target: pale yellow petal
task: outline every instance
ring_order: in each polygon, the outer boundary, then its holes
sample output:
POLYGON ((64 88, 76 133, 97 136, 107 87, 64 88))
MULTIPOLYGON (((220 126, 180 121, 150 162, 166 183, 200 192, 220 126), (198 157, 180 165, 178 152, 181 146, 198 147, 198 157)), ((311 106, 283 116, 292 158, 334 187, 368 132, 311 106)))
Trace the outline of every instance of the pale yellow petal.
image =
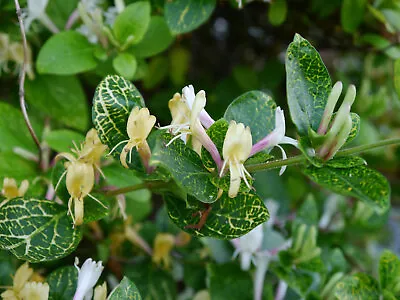
POLYGON ((94 290, 94 295, 93 300, 106 300, 107 296, 107 286, 105 281, 102 285, 97 285, 95 289, 94 290))
POLYGON ((228 194, 229 197, 232 198, 236 197, 236 196, 239 191, 241 179, 240 174, 240 165, 236 163, 232 162, 231 161, 229 165, 230 171, 230 184, 228 194))
POLYGON ((15 291, 20 291, 26 283, 31 277, 33 273, 33 269, 28 266, 30 265, 26 262, 18 268, 15 274, 13 282, 13 287, 15 291))
POLYGON ((74 161, 68 166, 66 178, 66 183, 67 189, 70 195, 74 198, 82 198, 86 196, 92 189, 94 185, 94 170, 92 165, 84 163, 78 161, 74 161))
POLYGON ((49 292, 49 285, 46 283, 32 282, 28 282, 24 287, 19 294, 22 300, 48 300, 49 292))

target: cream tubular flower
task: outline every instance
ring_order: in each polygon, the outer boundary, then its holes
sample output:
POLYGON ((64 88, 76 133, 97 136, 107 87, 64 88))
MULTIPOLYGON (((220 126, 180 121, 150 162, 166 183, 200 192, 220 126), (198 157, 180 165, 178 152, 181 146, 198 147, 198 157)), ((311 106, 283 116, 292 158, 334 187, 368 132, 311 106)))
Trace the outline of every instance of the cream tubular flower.
MULTIPOLYGON (((254 145, 251 152, 250 157, 264 149, 271 149, 276 146, 281 150, 283 160, 287 158, 286 152, 284 150, 279 144, 290 144, 298 148, 298 143, 295 139, 285 136, 286 127, 285 124, 285 120, 283 110, 278 106, 275 111, 275 129, 269 134, 254 145)), ((279 174, 282 175, 286 168, 284 165, 281 169, 279 174)))
MULTIPOLYGON (((195 100, 195 94, 193 85, 188 85, 190 86, 187 86, 182 89, 182 93, 183 97, 187 104, 190 110, 191 110, 195 100)), ((203 126, 207 129, 215 122, 211 117, 205 110, 203 106, 199 114, 200 121, 203 126)), ((204 93, 204 97, 205 96, 205 92, 203 91, 199 91, 204 93)))
POLYGON ((187 142, 187 137, 190 133, 190 114, 191 112, 186 102, 179 93, 175 93, 172 99, 170 99, 168 105, 172 118, 171 124, 167 126, 161 127, 159 129, 168 129, 171 134, 175 136, 172 140, 168 142, 167 147, 175 140, 179 138, 185 143, 187 142))
POLYGON ((49 0, 28 0, 27 3, 27 9, 24 9, 24 15, 25 21, 24 19, 25 27, 26 31, 29 31, 29 28, 31 24, 34 20, 38 20, 48 29, 52 32, 55 33, 59 32, 59 30, 55 25, 50 19, 46 13, 46 8, 48 4, 49 0))
POLYGON ((233 258, 234 258, 240 255, 240 261, 242 270, 246 271, 250 269, 251 262, 255 263, 254 259, 256 253, 260 250, 262 243, 264 234, 263 231, 263 223, 254 228, 253 230, 239 238, 232 240, 232 242, 236 249, 234 253, 233 258))
POLYGON ((79 260, 77 257, 74 264, 78 271, 78 279, 77 288, 73 300, 88 300, 92 299, 93 289, 99 278, 104 268, 101 261, 97 262, 97 263, 90 258, 86 260, 80 269, 77 265, 79 264, 79 260))
POLYGON ((47 283, 35 282, 28 282, 21 291, 19 295, 22 300, 47 300, 49 296, 49 286, 47 283))
POLYGON ((165 268, 169 268, 171 263, 171 260, 170 253, 175 244, 175 237, 171 234, 165 233, 161 233, 156 236, 154 242, 152 260, 154 263, 159 264, 163 263, 165 267, 165 268))
POLYGON ((140 156, 145 167, 149 172, 148 165, 151 154, 150 149, 146 140, 151 131, 154 126, 156 121, 156 117, 150 114, 148 108, 140 108, 136 106, 131 112, 127 124, 127 133, 129 137, 129 140, 124 140, 119 143, 111 150, 110 154, 121 144, 127 142, 121 152, 120 157, 121 164, 126 168, 130 168, 129 167, 126 161, 129 152, 128 162, 131 163, 132 151, 135 146, 140 156))
POLYGON ((107 286, 105 281, 102 285, 97 285, 95 289, 94 290, 94 295, 93 300, 106 300, 107 296, 107 286))
POLYGON ((1 193, 6 199, 10 199, 18 197, 23 197, 27 190, 28 190, 29 184, 28 180, 23 180, 21 183, 20 187, 18 188, 17 184, 14 178, 4 178, 3 183, 3 188, 1 192, 1 193))
POLYGON ((220 178, 228 164, 230 172, 230 185, 228 193, 229 197, 234 198, 238 193, 240 186, 241 179, 242 177, 246 184, 250 189, 250 186, 247 180, 246 176, 251 177, 243 165, 251 153, 252 145, 252 138, 250 128, 241 123, 237 124, 235 121, 231 121, 226 134, 223 146, 223 155, 224 161, 220 173, 220 178))
POLYGON ((66 188, 71 196, 68 203, 68 210, 72 217, 75 225, 80 225, 83 223, 84 211, 84 205, 83 200, 91 191, 94 185, 94 170, 92 165, 88 164, 78 161, 67 162, 66 188), (74 204, 74 214, 72 214, 72 201, 74 204))

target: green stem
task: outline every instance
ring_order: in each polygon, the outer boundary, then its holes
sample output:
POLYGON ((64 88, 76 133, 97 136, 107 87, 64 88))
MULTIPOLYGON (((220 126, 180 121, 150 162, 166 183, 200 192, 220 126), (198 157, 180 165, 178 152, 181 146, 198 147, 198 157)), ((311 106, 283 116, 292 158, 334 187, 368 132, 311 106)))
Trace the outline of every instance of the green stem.
MULTIPOLYGON (((302 155, 291 157, 283 160, 279 160, 263 163, 251 165, 246 166, 246 169, 250 172, 254 172, 276 168, 279 168, 285 166, 294 165, 302 163, 306 161, 306 157, 302 155)), ((336 157, 348 156, 352 155, 371 150, 385 146, 400 144, 400 138, 389 139, 380 141, 375 143, 358 146, 338 151, 336 157)))
POLYGON ((150 189, 150 190, 158 188, 166 187, 170 184, 169 182, 161 181, 152 181, 148 182, 145 182, 138 184, 117 189, 109 191, 105 193, 105 196, 115 196, 120 194, 124 194, 130 192, 139 190, 144 189, 150 189))
MULTIPOLYGON (((283 160, 279 160, 263 163, 245 166, 249 172, 254 172, 276 168, 281 168, 279 167, 299 164, 305 162, 306 160, 305 156, 301 155, 297 155, 283 160)), ((396 138, 392 139, 389 139, 370 144, 358 146, 338 151, 336 157, 348 156, 375 149, 380 147, 392 145, 400 144, 400 138, 396 138)), ((107 196, 115 196, 120 194, 124 194, 130 192, 143 189, 150 189, 150 190, 162 188, 167 188, 170 186, 170 182, 160 181, 150 181, 122 188, 109 191, 104 194, 107 196)))

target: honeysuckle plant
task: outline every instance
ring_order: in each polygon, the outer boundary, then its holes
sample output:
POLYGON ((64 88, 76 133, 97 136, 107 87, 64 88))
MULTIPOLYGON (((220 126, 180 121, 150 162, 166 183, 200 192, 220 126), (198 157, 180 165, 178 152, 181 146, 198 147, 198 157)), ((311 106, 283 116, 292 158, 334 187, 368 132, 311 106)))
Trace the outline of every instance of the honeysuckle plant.
MULTIPOLYGON (((39 164, 42 176, 31 180, 4 178, 0 208, 0 248, 20 260, 34 263, 35 273, 25 262, 14 274, 12 285, 1 285, 3 299, 138 299, 177 298, 175 281, 184 283, 180 298, 245 299, 266 299, 273 293, 276 299, 284 299, 286 294, 303 299, 345 299, 355 294, 362 299, 394 299, 399 296, 400 261, 392 252, 384 252, 379 263, 379 281, 367 274, 358 262, 355 247, 341 244, 341 238, 347 238, 346 231, 366 223, 372 227, 388 217, 390 206, 390 187, 387 179, 355 154, 386 145, 399 144, 399 138, 351 147, 350 142, 359 134, 361 118, 350 110, 356 100, 356 87, 344 81, 334 84, 317 50, 297 33, 287 50, 285 62, 287 102, 277 106, 271 94, 263 90, 248 91, 233 99, 219 119, 210 112, 206 104, 213 104, 212 95, 201 89, 196 92, 192 85, 180 85, 164 99, 172 119, 170 124, 157 116, 132 80, 137 80, 139 64, 146 65, 146 58, 161 52, 171 43, 173 34, 188 32, 206 20, 215 6, 215 0, 205 6, 200 18, 193 18, 194 1, 166 1, 164 10, 155 10, 166 17, 151 15, 153 2, 139 1, 128 4, 116 0, 111 11, 95 1, 80 1, 73 8, 65 25, 66 30, 51 37, 41 49, 36 60, 36 71, 41 74, 69 75, 84 72, 105 75, 103 70, 95 69, 102 63, 118 73, 105 76, 98 82, 92 101, 92 128, 85 134, 71 137, 67 146, 51 141, 48 123, 42 129, 46 142, 38 142, 39 150, 25 151, 11 149, 12 153, 39 164), (263 191, 263 186, 279 190, 279 182, 296 169, 317 185, 307 185, 304 197, 295 205, 298 210, 281 212, 263 191), (134 201, 137 206, 129 208, 129 202, 140 194, 148 200, 156 194, 155 206, 163 208, 150 216, 156 222, 141 222, 140 201, 134 201), (153 47, 145 45, 156 36, 160 27, 166 29, 166 43, 153 47), (87 258, 81 267, 70 259, 76 252, 87 258), (339 106, 343 85, 348 91, 339 106), (66 266, 59 268, 52 261, 64 261, 66 266), (349 273, 349 263, 360 273, 349 273), (319 203, 313 194, 326 201, 326 205, 319 203), (266 180, 262 174, 275 177, 266 180), (62 40, 63 50, 57 50, 62 40), (233 261, 239 255, 240 263, 233 261)), ((46 21, 46 0, 33 11, 32 2, 28 1, 31 20, 46 21)), ((60 118, 60 122, 82 131, 88 127, 79 117, 73 121, 60 118)), ((28 94, 40 94, 33 85, 27 84, 28 94)), ((280 192, 277 201, 283 201, 286 192, 280 192)), ((61 80, 76 82, 67 76, 61 80)), ((303 188, 298 183, 295 192, 303 188)))

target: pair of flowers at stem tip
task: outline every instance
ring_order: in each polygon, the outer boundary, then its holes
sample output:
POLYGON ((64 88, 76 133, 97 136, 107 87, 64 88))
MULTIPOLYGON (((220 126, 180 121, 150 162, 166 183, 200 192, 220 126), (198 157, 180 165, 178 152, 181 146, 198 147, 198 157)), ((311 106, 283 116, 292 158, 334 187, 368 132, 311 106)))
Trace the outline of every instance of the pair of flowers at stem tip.
POLYGON ((79 149, 75 144, 75 149, 71 151, 76 155, 65 152, 61 153, 56 156, 56 161, 63 158, 68 160, 64 165, 66 169, 60 178, 55 188, 56 191, 63 178, 66 174, 66 186, 70 196, 68 203, 68 212, 71 216, 75 225, 80 225, 83 223, 84 213, 84 199, 87 195, 92 198, 105 208, 104 204, 90 194, 91 190, 93 189, 95 178, 95 169, 104 176, 100 168, 100 159, 107 148, 107 146, 103 145, 98 137, 96 129, 90 129, 87 134, 85 141, 79 149), (72 212, 72 205, 74 208, 74 212, 72 212))
MULTIPOLYGON (((241 179, 243 179, 246 185, 251 188, 247 178, 251 176, 244 166, 245 161, 250 157, 265 149, 269 150, 276 146, 280 147, 284 159, 287 155, 279 144, 291 144, 297 147, 297 141, 291 138, 285 136, 285 121, 283 111, 278 107, 275 112, 275 129, 265 137, 253 145, 250 128, 241 123, 230 122, 224 141, 222 152, 222 159, 215 144, 207 134, 206 130, 215 122, 205 110, 206 96, 205 92, 202 90, 195 94, 193 86, 191 85, 182 89, 182 96, 177 92, 169 102, 169 106, 172 116, 172 120, 171 124, 159 129, 169 129, 170 133, 175 136, 167 145, 167 146, 179 137, 186 143, 189 135, 191 138, 191 143, 194 150, 201 156, 201 147, 203 147, 209 152, 217 167, 220 178, 225 175, 227 169, 229 169, 230 175, 230 185, 228 193, 229 197, 235 197, 239 191, 241 179)), ((279 174, 282 174, 286 167, 284 167, 279 174)))

